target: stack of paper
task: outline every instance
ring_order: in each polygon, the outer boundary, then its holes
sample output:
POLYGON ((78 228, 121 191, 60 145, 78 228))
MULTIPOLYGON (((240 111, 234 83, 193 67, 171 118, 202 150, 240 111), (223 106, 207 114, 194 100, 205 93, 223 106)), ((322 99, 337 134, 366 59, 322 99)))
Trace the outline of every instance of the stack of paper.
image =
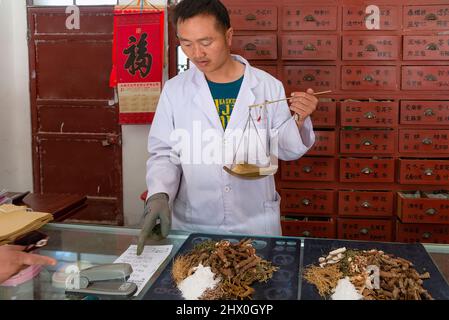
POLYGON ((27 211, 25 206, 17 206, 9 204, 0 205, 0 245, 14 242, 15 239, 34 230, 37 230, 50 221, 53 220, 52 214, 39 212, 27 211))

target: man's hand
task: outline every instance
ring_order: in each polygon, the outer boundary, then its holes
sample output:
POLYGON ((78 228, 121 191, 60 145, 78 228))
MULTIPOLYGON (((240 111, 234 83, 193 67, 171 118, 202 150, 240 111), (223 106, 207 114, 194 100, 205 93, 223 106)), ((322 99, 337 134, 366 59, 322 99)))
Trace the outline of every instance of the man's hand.
POLYGON ((318 103, 318 99, 313 95, 314 91, 310 88, 305 92, 293 92, 291 102, 290 109, 298 115, 297 125, 300 128, 304 122, 307 117, 315 111, 318 103))
POLYGON ((149 237, 155 240, 159 240, 167 237, 171 227, 171 215, 168 202, 169 200, 167 193, 158 193, 151 196, 147 201, 145 205, 144 214, 144 221, 142 229, 139 236, 137 251, 137 255, 141 254, 144 248, 145 244, 145 240, 149 237), (159 219, 161 223, 157 224, 157 219, 159 219))
POLYGON ((55 259, 45 256, 30 253, 22 252, 26 248, 22 246, 12 245, 0 245, 0 284, 4 282, 27 266, 34 265, 56 265, 57 261, 55 259))

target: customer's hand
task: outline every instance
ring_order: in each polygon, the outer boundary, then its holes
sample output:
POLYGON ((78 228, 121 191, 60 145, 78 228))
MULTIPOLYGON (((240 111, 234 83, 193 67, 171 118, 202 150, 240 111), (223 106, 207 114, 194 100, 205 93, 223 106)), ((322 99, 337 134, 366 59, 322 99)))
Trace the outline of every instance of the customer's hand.
POLYGON ((31 265, 56 265, 57 261, 55 259, 45 256, 30 253, 22 252, 26 248, 22 246, 12 245, 0 245, 0 284, 4 282, 11 277, 20 271, 25 267, 31 265))
POLYGON ((296 113, 298 117, 297 123, 298 127, 301 127, 307 117, 311 115, 316 109, 318 103, 318 99, 314 95, 314 90, 310 88, 305 92, 293 92, 292 95, 290 110, 296 113))
POLYGON ((171 215, 168 202, 169 200, 167 193, 158 193, 151 196, 146 202, 144 212, 144 221, 142 229, 140 233, 138 242, 137 251, 137 255, 141 254, 144 248, 145 244, 145 240, 149 237, 155 240, 159 240, 167 237, 170 230, 171 224, 171 215), (159 218, 159 224, 156 223, 159 218))

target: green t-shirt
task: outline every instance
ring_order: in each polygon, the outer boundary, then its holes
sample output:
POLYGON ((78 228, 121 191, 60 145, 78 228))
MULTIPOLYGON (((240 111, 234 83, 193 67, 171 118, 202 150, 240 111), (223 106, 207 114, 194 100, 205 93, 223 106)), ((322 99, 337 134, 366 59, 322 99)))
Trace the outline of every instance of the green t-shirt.
POLYGON ((222 125, 225 130, 230 120, 231 114, 235 104, 244 76, 243 76, 235 81, 227 83, 217 83, 207 80, 220 120, 222 125))

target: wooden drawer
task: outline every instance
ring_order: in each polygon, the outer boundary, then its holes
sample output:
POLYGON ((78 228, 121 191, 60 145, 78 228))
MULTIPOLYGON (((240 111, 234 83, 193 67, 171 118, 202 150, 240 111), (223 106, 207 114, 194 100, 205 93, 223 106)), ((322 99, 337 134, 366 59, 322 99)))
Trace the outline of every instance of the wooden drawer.
POLYGON ((414 35, 412 36, 404 36, 403 43, 403 60, 449 60, 449 36, 435 36, 431 35, 421 36, 414 35))
POLYGON ((307 237, 330 238, 336 238, 336 224, 334 219, 330 218, 320 218, 296 217, 294 218, 285 218, 285 220, 281 220, 282 232, 283 236, 307 237))
POLYGON ((307 153, 307 155, 334 155, 335 151, 336 141, 336 135, 335 131, 326 131, 314 130, 316 139, 314 144, 311 149, 307 153))
POLYGON ((445 244, 449 243, 449 225, 422 224, 405 224, 398 221, 397 224, 397 228, 396 241, 401 242, 413 243, 417 242, 422 243, 441 243, 445 244))
POLYGON ((232 50, 233 53, 240 55, 250 60, 258 60, 273 59, 277 59, 277 36, 274 34, 262 34, 257 35, 250 35, 246 36, 238 35, 233 37, 232 50))
POLYGON ((231 21, 232 21, 232 26, 234 30, 277 30, 277 6, 267 6, 263 9, 259 6, 231 6, 227 6, 231 21))
POLYGON ((303 157, 298 160, 292 161, 283 161, 281 164, 281 179, 288 181, 294 180, 295 181, 331 181, 335 180, 335 165, 336 159, 331 158, 307 157, 303 157))
POLYGON ((313 88, 315 92, 335 89, 336 85, 335 75, 336 75, 336 66, 283 66, 283 77, 286 88, 287 94, 296 91, 305 91, 309 88, 313 88))
POLYGON ((357 102, 348 101, 344 102, 341 102, 341 125, 344 126, 371 127, 392 127, 397 125, 398 121, 398 102, 357 102))
POLYGON ((311 117, 312 121, 314 127, 325 127, 329 126, 334 127, 336 124, 336 101, 319 101, 316 110, 312 113, 311 117))
POLYGON ((338 37, 335 35, 315 35, 311 36, 307 35, 282 35, 282 42, 281 46, 282 52, 282 59, 287 60, 337 60, 338 37))
POLYGON ((402 66, 402 90, 440 90, 445 91, 449 90, 449 66, 402 66))
POLYGON ((399 130, 399 152, 404 153, 425 153, 440 154, 445 155, 449 154, 449 130, 399 130))
POLYGON ((400 36, 343 36, 342 59, 345 60, 396 60, 399 54, 400 36))
POLYGON ((303 214, 332 215, 335 211, 335 191, 317 190, 308 190, 286 189, 280 189, 281 199, 281 210, 284 214, 299 213, 303 214))
POLYGON ((380 9, 377 11, 373 10, 370 5, 362 5, 358 6, 343 6, 343 30, 395 30, 399 28, 399 21, 398 8, 394 6, 382 5, 376 6, 380 9), (379 23, 378 27, 374 24, 372 19, 369 19, 378 12, 379 14, 379 23))
POLYGON ((399 182, 402 184, 446 184, 449 180, 449 160, 434 160, 400 159, 400 171, 399 182))
POLYGON ((384 183, 394 182, 394 159, 373 159, 351 158, 340 159, 340 182, 369 182, 373 183, 386 182, 384 183))
POLYGON ((443 192, 444 199, 435 198, 436 195, 442 191, 430 192, 413 192, 398 192, 398 218, 404 223, 426 223, 449 224, 449 195, 447 192, 443 192))
POLYGON ((394 196, 392 192, 356 191, 340 191, 338 204, 339 210, 339 215, 350 216, 393 216, 393 200, 394 196))
POLYGON ((359 219, 348 219, 338 218, 337 223, 337 234, 339 239, 359 240, 372 241, 392 241, 392 227, 393 223, 391 220, 359 219))
POLYGON ((400 124, 421 125, 449 125, 449 101, 401 101, 401 111, 400 124))
POLYGON ((396 141, 395 131, 389 130, 340 130, 340 152, 342 153, 379 154, 392 154, 395 150, 395 139, 396 141))
POLYGON ((403 13, 403 25, 405 30, 445 30, 449 29, 449 5, 418 5, 414 6, 404 6, 403 13))
POLYGON ((277 72, 277 66, 271 65, 252 65, 257 68, 265 71, 270 74, 276 78, 278 77, 277 72))
POLYGON ((341 87, 344 90, 398 90, 396 66, 342 66, 341 87))
POLYGON ((295 6, 284 6, 282 12, 282 30, 336 30, 337 24, 337 6, 315 6, 297 5, 295 6))

